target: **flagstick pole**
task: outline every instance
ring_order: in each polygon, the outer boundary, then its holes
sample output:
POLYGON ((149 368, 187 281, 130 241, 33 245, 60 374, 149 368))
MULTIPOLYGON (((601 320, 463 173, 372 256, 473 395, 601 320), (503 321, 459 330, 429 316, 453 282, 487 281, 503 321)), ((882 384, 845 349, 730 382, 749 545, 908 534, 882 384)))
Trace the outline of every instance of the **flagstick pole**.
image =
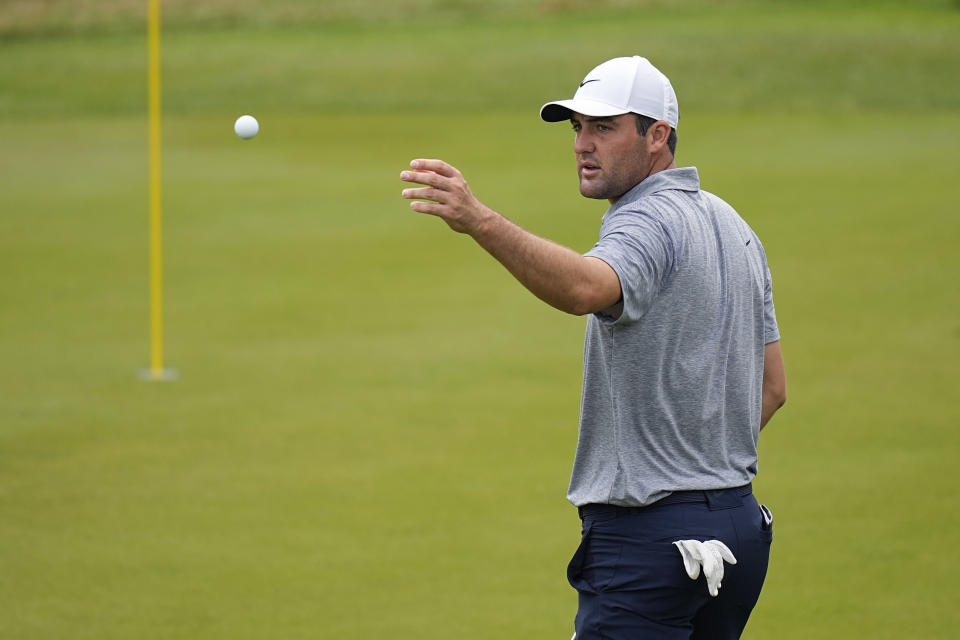
POLYGON ((168 380, 176 378, 176 371, 164 369, 163 352, 163 260, 162 187, 162 139, 161 64, 161 0, 148 0, 148 100, 149 122, 149 230, 150 246, 149 251, 150 279, 150 368, 140 376, 149 380, 168 380))

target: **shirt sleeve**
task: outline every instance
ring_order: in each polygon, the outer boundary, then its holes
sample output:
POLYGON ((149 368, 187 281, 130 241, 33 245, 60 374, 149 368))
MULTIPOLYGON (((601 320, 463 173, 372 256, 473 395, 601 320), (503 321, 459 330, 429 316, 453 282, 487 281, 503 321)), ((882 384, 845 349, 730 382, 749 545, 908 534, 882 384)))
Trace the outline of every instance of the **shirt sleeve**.
POLYGON ((765 262, 765 277, 764 281, 765 285, 764 296, 764 342, 767 344, 778 341, 780 337, 772 294, 772 276, 769 267, 765 262))
POLYGON ((633 211, 619 211, 609 223, 602 225, 600 240, 585 255, 603 260, 615 271, 619 279, 622 293, 622 304, 615 307, 613 312, 601 312, 596 314, 601 321, 613 323, 634 323, 646 314, 674 267, 676 254, 676 240, 659 218, 648 213, 633 211))

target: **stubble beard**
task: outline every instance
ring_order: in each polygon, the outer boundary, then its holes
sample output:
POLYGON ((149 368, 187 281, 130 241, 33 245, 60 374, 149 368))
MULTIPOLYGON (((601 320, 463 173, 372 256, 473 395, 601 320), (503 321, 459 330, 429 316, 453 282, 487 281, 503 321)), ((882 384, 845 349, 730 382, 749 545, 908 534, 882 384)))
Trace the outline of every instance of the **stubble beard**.
POLYGON ((606 170, 604 170, 604 175, 598 180, 585 181, 583 178, 578 176, 579 180, 579 189, 582 196, 588 198, 602 200, 606 200, 617 199, 632 188, 635 184, 626 184, 630 181, 625 177, 617 173, 606 175, 606 170))

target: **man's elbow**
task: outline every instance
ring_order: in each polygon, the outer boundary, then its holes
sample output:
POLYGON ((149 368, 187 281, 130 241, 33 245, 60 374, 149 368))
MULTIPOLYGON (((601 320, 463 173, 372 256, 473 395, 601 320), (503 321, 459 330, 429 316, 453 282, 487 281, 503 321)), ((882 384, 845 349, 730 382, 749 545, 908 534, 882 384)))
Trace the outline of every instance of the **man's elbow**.
POLYGON ((592 284, 585 283, 572 289, 562 310, 574 315, 583 316, 595 313, 603 313, 613 316, 618 316, 622 307, 622 300, 619 287, 615 292, 592 284))
POLYGON ((775 411, 783 407, 786 403, 787 397, 785 385, 777 385, 768 389, 765 395, 767 396, 767 400, 774 411, 775 411))
POLYGON ((622 310, 622 304, 618 302, 611 305, 606 301, 595 299, 582 299, 571 301, 568 307, 561 309, 571 314, 578 316, 584 316, 595 313, 601 313, 608 316, 614 317, 618 317, 622 310))
POLYGON ((622 292, 617 274, 606 262, 594 257, 582 257, 584 268, 576 279, 570 283, 566 298, 566 304, 563 310, 574 315, 582 316, 594 313, 603 313, 615 316, 620 315, 617 309, 622 308, 622 292))
POLYGON ((778 408, 782 407, 786 404, 787 398, 787 394, 786 385, 782 384, 777 386, 776 395, 777 404, 778 408))
POLYGON ((600 310, 596 307, 597 303, 588 297, 578 296, 568 301, 566 308, 564 310, 573 315, 580 316, 584 316, 600 310))
POLYGON ((776 401, 776 406, 775 404, 777 410, 781 409, 786 403, 787 398, 785 390, 777 396, 776 401))

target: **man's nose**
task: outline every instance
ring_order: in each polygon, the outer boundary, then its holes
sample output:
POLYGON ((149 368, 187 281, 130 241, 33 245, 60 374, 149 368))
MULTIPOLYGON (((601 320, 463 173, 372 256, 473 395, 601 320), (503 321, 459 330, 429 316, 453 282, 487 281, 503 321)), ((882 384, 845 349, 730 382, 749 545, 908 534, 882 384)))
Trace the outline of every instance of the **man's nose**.
POLYGON ((595 149, 591 137, 585 132, 582 130, 576 133, 574 148, 575 154, 579 155, 583 153, 592 153, 595 149))

